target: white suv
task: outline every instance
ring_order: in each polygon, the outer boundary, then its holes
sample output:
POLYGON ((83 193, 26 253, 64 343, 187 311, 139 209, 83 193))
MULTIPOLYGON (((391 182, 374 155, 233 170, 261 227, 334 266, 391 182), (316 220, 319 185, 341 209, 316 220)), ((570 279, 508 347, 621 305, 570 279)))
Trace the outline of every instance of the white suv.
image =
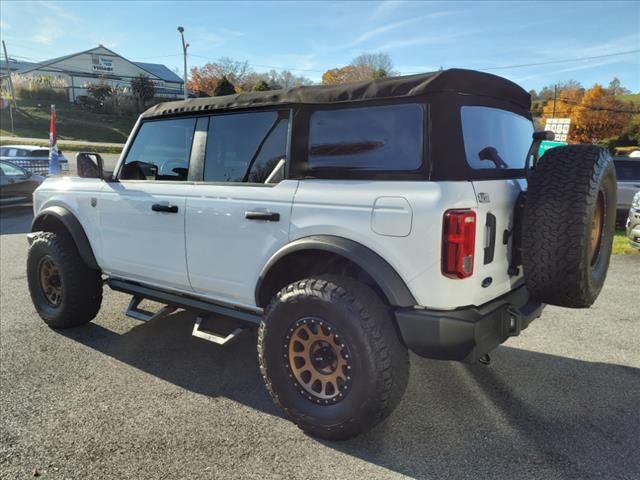
POLYGON ((34 217, 27 268, 31 295, 39 315, 53 328, 66 328, 92 321, 100 308, 103 280, 113 289, 133 295, 127 314, 146 321, 181 308, 197 313, 194 335, 223 344, 258 325, 258 351, 263 378, 274 399, 303 430, 327 439, 353 437, 383 419, 400 400, 408 379, 408 349, 427 358, 472 362, 488 360, 487 353, 539 317, 545 303, 575 307, 588 307, 599 294, 608 268, 615 216, 615 171, 607 151, 586 144, 549 150, 539 161, 534 153, 547 132, 533 133, 529 94, 510 81, 488 74, 461 69, 338 86, 317 86, 159 104, 140 116, 113 174, 105 179, 99 154, 78 154, 79 178, 48 178, 34 194, 34 217), (154 315, 139 308, 144 298, 167 305, 154 315))

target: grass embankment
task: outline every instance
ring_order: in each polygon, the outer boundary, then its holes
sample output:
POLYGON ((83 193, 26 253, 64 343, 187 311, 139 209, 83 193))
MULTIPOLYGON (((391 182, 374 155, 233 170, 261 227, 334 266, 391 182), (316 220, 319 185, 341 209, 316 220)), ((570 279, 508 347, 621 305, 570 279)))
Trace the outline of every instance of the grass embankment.
POLYGON ((615 233, 613 243, 612 254, 635 254, 640 253, 638 249, 630 246, 628 238, 626 235, 626 231, 622 229, 618 229, 615 233))
MULTIPOLYGON (((60 147, 64 150, 64 140, 77 140, 91 142, 100 142, 121 143, 125 142, 136 120, 136 116, 124 116, 84 111, 74 104, 56 104, 57 131, 60 147)), ((49 130, 50 109, 48 104, 42 103, 39 107, 37 103, 18 101, 18 109, 14 114, 14 126, 15 136, 47 139, 49 130)), ((9 108, 0 110, 0 136, 11 136, 9 108)), ((79 150, 75 145, 72 150, 79 150)), ((118 153, 116 152, 103 152, 107 153, 118 153)))

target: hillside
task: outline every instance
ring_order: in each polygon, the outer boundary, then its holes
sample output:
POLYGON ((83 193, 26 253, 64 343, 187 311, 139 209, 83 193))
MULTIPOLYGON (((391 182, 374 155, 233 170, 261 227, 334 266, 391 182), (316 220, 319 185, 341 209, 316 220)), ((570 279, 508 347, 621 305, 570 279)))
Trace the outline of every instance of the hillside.
MULTIPOLYGON (((59 104, 57 108, 57 131, 59 140, 80 140, 94 142, 107 142, 124 143, 136 120, 136 116, 122 116, 85 111, 72 104, 59 104)), ((15 135, 22 137, 48 138, 50 113, 48 104, 39 106, 34 103, 18 102, 18 110, 14 115, 14 125, 15 135)), ((11 136, 9 109, 5 108, 0 113, 0 136, 11 136)))

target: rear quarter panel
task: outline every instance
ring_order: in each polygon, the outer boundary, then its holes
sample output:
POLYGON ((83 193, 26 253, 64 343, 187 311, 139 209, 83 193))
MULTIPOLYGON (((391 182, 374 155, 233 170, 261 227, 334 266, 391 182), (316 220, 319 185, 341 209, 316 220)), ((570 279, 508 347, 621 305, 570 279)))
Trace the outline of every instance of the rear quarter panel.
POLYGON ((450 279, 441 275, 441 242, 443 213, 448 209, 476 209, 477 205, 473 185, 469 182, 384 181, 349 180, 301 180, 295 196, 290 227, 290 241, 316 234, 335 235, 353 240, 371 249, 387 261, 399 273, 420 305, 441 309, 448 309, 476 303, 481 281, 475 276, 464 280, 450 279), (376 204, 381 198, 384 206, 382 226, 390 228, 388 234, 382 234, 374 215, 381 212, 376 204), (403 203, 400 199, 405 199, 411 211, 409 216, 402 207, 403 203), (404 228, 410 215, 410 228, 404 228), (394 209, 398 214, 394 220, 394 209), (371 226, 376 224, 376 232, 371 226))

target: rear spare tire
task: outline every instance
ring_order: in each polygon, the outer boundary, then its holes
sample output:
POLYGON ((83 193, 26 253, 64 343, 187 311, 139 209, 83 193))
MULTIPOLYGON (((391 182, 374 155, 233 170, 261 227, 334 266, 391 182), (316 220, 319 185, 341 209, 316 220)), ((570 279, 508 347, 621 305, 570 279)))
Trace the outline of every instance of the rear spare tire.
POLYGON ((596 300, 603 285, 608 269, 614 232, 616 211, 616 178, 614 165, 606 149, 592 145, 573 145, 549 149, 537 163, 534 171, 529 179, 523 219, 522 254, 525 281, 531 295, 544 303, 566 307, 579 308, 589 307, 596 300))

